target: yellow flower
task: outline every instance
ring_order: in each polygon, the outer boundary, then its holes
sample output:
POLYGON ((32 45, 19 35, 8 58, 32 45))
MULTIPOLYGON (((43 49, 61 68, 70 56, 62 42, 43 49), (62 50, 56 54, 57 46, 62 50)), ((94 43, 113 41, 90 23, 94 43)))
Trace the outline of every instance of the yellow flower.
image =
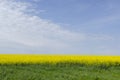
POLYGON ((82 63, 88 65, 95 64, 99 65, 100 64, 112 65, 110 64, 115 65, 120 64, 120 56, 89 56, 73 55, 41 55, 25 54, 22 55, 18 54, 1 54, 0 57, 0 64, 7 64, 11 63, 9 64, 24 63, 34 63, 32 64, 39 63, 50 63, 55 64, 61 62, 67 62, 78 63, 82 63))

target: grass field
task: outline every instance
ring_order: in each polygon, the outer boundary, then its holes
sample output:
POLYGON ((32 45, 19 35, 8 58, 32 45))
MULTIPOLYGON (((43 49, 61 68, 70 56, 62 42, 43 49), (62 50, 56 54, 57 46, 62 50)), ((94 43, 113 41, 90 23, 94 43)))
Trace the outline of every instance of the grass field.
POLYGON ((16 64, 7 65, 3 64, 5 65, 0 65, 0 80, 120 80, 120 67, 118 66, 114 67, 110 67, 94 66, 88 66, 76 64, 77 65, 73 64, 69 64, 70 63, 66 64, 53 65, 49 64, 20 64, 14 65, 16 64))
POLYGON ((60 55, 55 56, 51 55, 52 56, 44 55, 0 55, 0 80, 120 80, 120 56, 60 56, 60 55))

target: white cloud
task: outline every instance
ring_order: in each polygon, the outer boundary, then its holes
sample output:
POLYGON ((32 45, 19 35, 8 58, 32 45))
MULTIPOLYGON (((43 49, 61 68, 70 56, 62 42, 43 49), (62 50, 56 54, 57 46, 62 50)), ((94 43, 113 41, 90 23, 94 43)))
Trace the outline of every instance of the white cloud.
POLYGON ((84 41, 90 43, 89 39, 90 40, 111 40, 112 38, 108 36, 102 35, 103 36, 93 35, 94 34, 90 35, 73 32, 72 31, 63 29, 60 25, 51 21, 43 19, 42 18, 35 15, 30 15, 26 13, 26 12, 30 10, 30 7, 28 7, 33 5, 31 4, 14 0, 0 0, 0 52, 5 53, 3 52, 10 53, 42 53, 40 52, 49 53, 77 53, 84 52, 82 47, 84 42, 84 41))
POLYGON ((77 41, 82 40, 86 37, 82 34, 79 34, 71 31, 62 29, 59 25, 53 22, 46 20, 43 19, 37 16, 32 16, 28 14, 25 13, 27 10, 30 4, 21 2, 17 2, 14 0, 0 0, 0 39, 2 39, 13 42, 22 44, 27 46, 34 47, 38 46, 39 47, 48 47, 58 49, 68 47, 71 45, 72 47, 71 43, 77 41))

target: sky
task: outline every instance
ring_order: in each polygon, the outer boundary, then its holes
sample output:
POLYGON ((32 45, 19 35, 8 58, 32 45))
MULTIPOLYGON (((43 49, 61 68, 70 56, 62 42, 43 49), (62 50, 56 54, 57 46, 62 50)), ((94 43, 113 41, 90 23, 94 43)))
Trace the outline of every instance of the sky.
POLYGON ((13 53, 18 54, 18 53, 23 54, 70 54, 91 55, 120 55, 120 21, 120 0, 0 0, 0 53, 15 54, 13 53))

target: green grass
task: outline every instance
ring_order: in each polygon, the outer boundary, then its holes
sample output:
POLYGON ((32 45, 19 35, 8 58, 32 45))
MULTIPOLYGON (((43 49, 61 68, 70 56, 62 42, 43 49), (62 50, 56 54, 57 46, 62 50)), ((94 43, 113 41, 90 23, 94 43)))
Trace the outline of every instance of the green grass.
POLYGON ((77 64, 69 64, 61 63, 56 65, 48 64, 6 64, 0 65, 0 80, 120 80, 120 66, 95 66, 93 65, 89 66, 77 64))

